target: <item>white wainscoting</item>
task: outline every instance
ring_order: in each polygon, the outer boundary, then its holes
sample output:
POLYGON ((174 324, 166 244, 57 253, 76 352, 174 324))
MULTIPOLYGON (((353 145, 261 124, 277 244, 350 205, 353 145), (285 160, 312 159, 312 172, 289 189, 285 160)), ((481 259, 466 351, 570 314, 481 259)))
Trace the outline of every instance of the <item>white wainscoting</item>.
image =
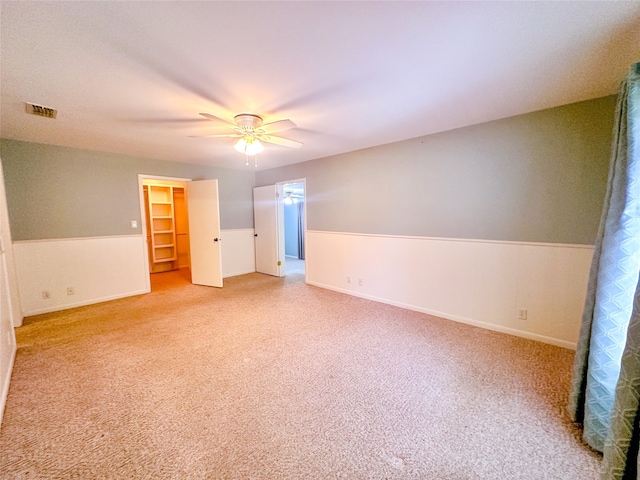
MULTIPOLYGON (((146 259, 146 245, 142 235, 132 235, 48 240, 18 241, 13 244, 22 310, 26 316, 60 310, 150 292, 150 285, 146 259), (45 300, 42 295, 43 290, 49 292, 50 298, 45 300), (74 295, 67 295, 68 286, 74 289, 74 295)), ((221 230, 222 246, 222 268, 223 278, 255 272, 254 229, 221 230)))
POLYGON ((143 237, 139 234, 131 236, 115 236, 14 242, 14 250, 21 303, 25 315, 31 315, 80 306, 149 292, 149 278, 145 260, 146 251, 143 237), (50 298, 45 300, 42 295, 43 290, 49 292, 50 298), (74 295, 67 295, 67 287, 73 287, 74 295))
POLYGON ((545 244, 355 234, 315 231, 307 231, 307 283, 329 289, 485 328, 574 349, 578 336, 593 246, 545 244), (519 309, 527 309, 527 320, 517 319, 519 309))
POLYGON ((248 229, 235 229, 221 230, 222 262, 222 276, 225 278, 255 272, 255 257, 254 228, 248 229))

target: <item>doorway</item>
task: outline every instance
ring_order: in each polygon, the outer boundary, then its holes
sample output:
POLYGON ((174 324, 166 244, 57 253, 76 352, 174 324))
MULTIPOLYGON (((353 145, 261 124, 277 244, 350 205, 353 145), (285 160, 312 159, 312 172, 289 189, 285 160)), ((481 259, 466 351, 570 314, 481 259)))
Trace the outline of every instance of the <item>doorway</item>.
POLYGON ((305 197, 304 182, 283 183, 283 208, 285 267, 285 274, 305 274, 306 270, 305 259, 305 234, 306 230, 305 219, 305 197))
POLYGON ((296 179, 258 187, 254 187, 254 206, 255 258, 256 272, 281 277, 289 274, 300 273, 304 274, 306 279, 306 193, 306 179, 296 179), (289 235, 289 250, 287 254, 286 245, 287 241, 285 230, 289 235), (285 204, 288 211, 289 220, 285 222, 285 204), (289 228, 285 228, 285 223, 289 223, 289 228))
POLYGON ((148 290, 155 289, 161 281, 159 275, 176 277, 183 282, 215 287, 223 287, 222 283, 218 183, 216 179, 194 181, 190 179, 154 176, 138 174, 143 239, 146 249, 145 264, 149 273, 147 286, 148 290))
POLYGON ((149 263, 149 270, 151 274, 180 269, 189 269, 190 265, 189 252, 189 229, 184 182, 153 180, 143 180, 143 186, 146 234, 149 263))
POLYGON ((180 278, 183 282, 191 283, 189 237, 189 226, 186 199, 186 185, 184 181, 144 178, 142 182, 144 214, 145 238, 147 247, 148 269, 150 276, 150 290, 157 290, 166 288, 166 282, 173 283, 180 278))

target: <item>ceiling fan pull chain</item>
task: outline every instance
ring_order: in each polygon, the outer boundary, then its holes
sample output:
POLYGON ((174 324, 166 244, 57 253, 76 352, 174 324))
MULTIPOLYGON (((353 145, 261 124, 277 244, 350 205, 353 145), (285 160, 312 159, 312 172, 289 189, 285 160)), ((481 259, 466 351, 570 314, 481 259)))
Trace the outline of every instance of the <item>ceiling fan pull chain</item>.
POLYGON ((249 155, 245 154, 246 161, 245 165, 248 166, 249 166, 249 155))
POLYGON ((256 169, 258 165, 257 160, 257 155, 258 154, 254 155, 254 166, 256 169))

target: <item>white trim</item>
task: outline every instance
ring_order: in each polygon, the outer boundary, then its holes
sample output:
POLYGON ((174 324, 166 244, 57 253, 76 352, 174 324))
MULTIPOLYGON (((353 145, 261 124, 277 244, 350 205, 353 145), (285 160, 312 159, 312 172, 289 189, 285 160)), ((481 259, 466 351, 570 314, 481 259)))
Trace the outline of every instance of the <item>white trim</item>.
POLYGON ((3 417, 6 405, 6 403, 10 386, 11 374, 14 366, 17 349, 17 345, 13 344, 13 349, 10 359, 8 367, 8 374, 4 380, 4 383, 2 387, 2 398, 0 398, 0 426, 2 423, 3 417))
POLYGON ((252 270, 240 271, 229 273, 224 274, 222 278, 228 278, 237 276, 244 275, 252 273, 255 273, 255 269, 252 270))
POLYGON ((254 228, 237 228, 235 229, 221 229, 221 232, 226 232, 243 231, 249 231, 253 232, 254 230, 254 228))
POLYGON ((170 181, 179 182, 188 182, 193 180, 189 178, 174 177, 162 176, 152 175, 142 174, 138 174, 138 178, 141 179, 140 178, 152 180, 170 181))
POLYGON ((59 238, 45 239, 23 240, 18 240, 11 242, 14 244, 22 244, 41 243, 45 242, 47 243, 61 241, 77 241, 88 240, 122 238, 141 237, 141 234, 132 234, 128 235, 112 235, 102 236, 80 237, 59 238))
POLYGON ((298 179, 282 181, 276 182, 276 185, 285 185, 299 183, 305 183, 305 187, 306 185, 306 178, 298 178, 298 179))
POLYGON ((94 298, 90 300, 86 301, 61 305, 54 307, 34 310, 26 313, 25 316, 30 316, 65 310, 78 307, 90 305, 133 296, 147 294, 151 290, 140 290, 138 291, 134 291, 123 294, 94 298))
POLYGON ((397 238, 395 239, 413 239, 439 241, 460 242, 483 243, 517 245, 542 246, 547 247, 572 248, 595 249, 594 245, 535 242, 513 241, 478 239, 457 238, 439 237, 415 236, 384 234, 354 233, 356 232, 343 232, 316 230, 307 230, 307 232, 320 234, 357 236, 364 237, 397 238))
POLYGON ((312 281, 307 281, 306 283, 313 286, 357 297, 410 310, 419 312, 473 326, 519 337, 537 341, 569 349, 576 351, 576 343, 524 331, 467 318, 425 308, 413 305, 386 299, 371 295, 364 294, 312 281))

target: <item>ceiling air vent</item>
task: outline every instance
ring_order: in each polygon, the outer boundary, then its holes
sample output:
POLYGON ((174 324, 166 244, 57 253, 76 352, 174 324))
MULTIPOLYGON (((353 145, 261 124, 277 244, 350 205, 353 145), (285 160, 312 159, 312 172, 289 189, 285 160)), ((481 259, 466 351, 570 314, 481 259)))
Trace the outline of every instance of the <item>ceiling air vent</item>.
POLYGON ((26 111, 27 113, 44 117, 55 119, 57 115, 57 110, 39 105, 28 103, 26 103, 26 111))

